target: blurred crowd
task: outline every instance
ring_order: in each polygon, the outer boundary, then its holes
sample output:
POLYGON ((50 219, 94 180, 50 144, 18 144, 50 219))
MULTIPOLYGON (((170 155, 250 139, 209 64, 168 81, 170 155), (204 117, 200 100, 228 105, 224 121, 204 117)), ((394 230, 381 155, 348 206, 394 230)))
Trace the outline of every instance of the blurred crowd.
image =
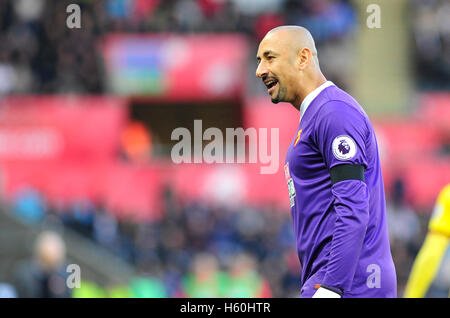
MULTIPOLYGON (((282 24, 300 24, 310 29, 319 46, 327 43, 334 52, 336 64, 339 64, 338 51, 334 42, 352 32, 356 23, 356 14, 347 1, 339 0, 296 1, 292 0, 170 0, 87 0, 75 1, 63 0, 59 1, 41 0, 5 0, 0 2, 0 40, 3 44, 0 53, 0 94, 19 93, 101 93, 105 91, 102 80, 102 54, 99 43, 105 34, 115 32, 127 33, 164 32, 190 33, 197 32, 239 32, 248 36, 249 40, 255 44, 272 28, 282 24), (66 20, 70 14, 66 12, 67 5, 74 2, 81 6, 81 29, 71 29, 66 26, 66 20)), ((330 66, 331 77, 339 84, 338 72, 330 66)))
MULTIPOLYGON (((12 213, 23 221, 34 226, 53 223, 73 230, 125 261, 136 269, 136 275, 127 285, 115 286, 100 286, 91 281, 82 281, 80 289, 65 290, 66 294, 52 296, 95 297, 299 297, 300 276, 301 268, 297 256, 290 214, 272 207, 257 208, 242 205, 233 207, 201 202, 182 202, 168 187, 164 197, 164 213, 161 219, 143 222, 117 217, 100 204, 85 200, 67 206, 50 204, 36 191, 29 189, 17 196, 12 206, 12 213)), ((398 180, 388 203, 388 217, 391 247, 398 277, 398 294, 401 298, 413 262, 426 234, 429 214, 418 214, 403 202, 403 183, 398 180)), ((16 288, 19 296, 28 295, 21 282, 26 278, 19 276, 15 281, 19 282, 16 288)), ((43 288, 37 297, 50 297, 43 288)), ((29 271, 24 270, 21 275, 27 276, 29 271)), ((59 267, 59 275, 66 276, 59 267)))
MULTIPOLYGON (((29 189, 18 195, 11 209, 13 214, 24 222, 34 226, 42 224, 57 224, 66 228, 70 228, 125 261, 136 269, 136 277, 126 286, 96 286, 94 282, 83 282, 80 289, 74 289, 74 297, 102 296, 159 297, 297 297, 299 292, 300 267, 296 252, 290 215, 274 208, 268 207, 258 209, 247 206, 234 207, 206 204, 202 202, 180 202, 172 191, 168 188, 164 196, 164 213, 161 219, 143 222, 120 218, 100 205, 87 200, 66 206, 58 206, 50 204, 36 191, 29 189)), ((18 296, 27 295, 18 285, 18 296)))
POLYGON ((405 184, 401 178, 397 178, 393 184, 393 188, 390 193, 386 193, 387 197, 387 217, 391 251, 396 269, 397 275, 397 279, 398 297, 402 297, 406 286, 412 265, 423 243, 428 230, 428 225, 432 211, 419 211, 410 206, 405 199, 405 184))
POLYGON ((423 89, 450 89, 450 22, 448 17, 450 16, 450 2, 446 0, 413 0, 412 24, 414 43, 414 47, 416 71, 419 87, 423 89))
MULTIPOLYGON (((0 94, 17 93, 100 93, 105 91, 102 79, 102 55, 99 44, 105 34, 113 32, 129 33, 160 32, 194 33, 201 32, 238 32, 246 35, 255 44, 273 27, 283 24, 293 24, 305 26, 311 31, 323 56, 333 53, 333 59, 323 59, 329 78, 344 87, 347 83, 346 74, 352 66, 340 56, 347 56, 352 44, 345 40, 353 35, 358 24, 356 12, 350 0, 169 0, 83 0, 75 1, 81 8, 81 29, 66 28, 67 6, 74 1, 29 0, 5 0, 0 2, 0 40, 3 44, 0 53, 0 94)), ((450 25, 447 18, 450 11, 450 4, 445 0, 413 0, 411 34, 413 41, 413 53, 418 84, 422 88, 448 88, 450 73, 450 25)))

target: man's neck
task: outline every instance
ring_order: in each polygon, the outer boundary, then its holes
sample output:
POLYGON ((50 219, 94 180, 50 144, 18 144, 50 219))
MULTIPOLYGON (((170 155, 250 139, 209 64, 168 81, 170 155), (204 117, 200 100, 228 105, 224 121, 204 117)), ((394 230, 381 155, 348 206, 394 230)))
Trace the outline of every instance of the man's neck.
POLYGON ((311 84, 303 86, 303 89, 299 92, 298 97, 294 103, 291 104, 298 110, 300 110, 301 105, 303 101, 310 93, 323 84, 328 80, 325 77, 321 72, 315 79, 309 82, 311 84))

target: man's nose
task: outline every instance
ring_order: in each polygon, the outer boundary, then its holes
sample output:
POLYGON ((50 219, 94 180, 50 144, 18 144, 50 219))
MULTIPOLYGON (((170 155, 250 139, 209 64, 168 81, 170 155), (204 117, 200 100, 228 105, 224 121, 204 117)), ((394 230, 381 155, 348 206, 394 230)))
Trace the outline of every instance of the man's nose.
POLYGON ((256 76, 260 78, 261 78, 267 75, 268 73, 268 71, 266 67, 265 67, 263 62, 260 62, 256 70, 256 76))

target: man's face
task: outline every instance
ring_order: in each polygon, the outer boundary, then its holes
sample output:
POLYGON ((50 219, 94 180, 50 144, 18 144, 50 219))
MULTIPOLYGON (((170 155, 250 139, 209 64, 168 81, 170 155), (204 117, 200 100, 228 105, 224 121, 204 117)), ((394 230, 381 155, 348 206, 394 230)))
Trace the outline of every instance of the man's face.
POLYGON ((262 79, 267 88, 269 94, 273 103, 284 102, 291 102, 295 99, 293 95, 295 80, 294 65, 293 65, 295 58, 286 43, 283 43, 278 35, 275 35, 264 38, 259 45, 257 56, 258 66, 256 72, 256 76, 262 79))

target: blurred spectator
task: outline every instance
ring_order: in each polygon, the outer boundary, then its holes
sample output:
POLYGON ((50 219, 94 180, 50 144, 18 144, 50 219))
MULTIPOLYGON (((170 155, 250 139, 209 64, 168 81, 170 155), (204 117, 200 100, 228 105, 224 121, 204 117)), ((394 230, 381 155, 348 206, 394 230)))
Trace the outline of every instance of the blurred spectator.
POLYGON ((92 238, 93 236, 93 232, 95 207, 91 201, 87 199, 81 199, 71 204, 71 212, 62 214, 62 219, 64 224, 87 237, 92 238))
POLYGON ((22 221, 30 224, 37 223, 43 219, 46 213, 46 209, 44 199, 38 192, 31 188, 27 188, 18 192, 15 199, 13 206, 13 214, 22 221))
POLYGON ((15 12, 19 18, 21 20, 25 22, 29 22, 37 20, 40 16, 43 10, 44 6, 44 1, 42 0, 18 0, 14 2, 14 6, 15 12))
POLYGON ((53 298, 70 297, 71 293, 66 284, 67 274, 64 266, 66 249, 65 244, 60 235, 54 232, 44 231, 37 237, 34 250, 34 258, 29 261, 22 261, 16 268, 14 285, 16 286, 19 298, 53 298))
POLYGON ((233 258, 229 272, 229 282, 226 294, 227 297, 236 298, 240 297, 247 298, 267 298, 272 296, 271 290, 269 284, 264 278, 260 276, 256 269, 256 263, 254 258, 250 254, 241 253, 233 258))
POLYGON ((151 157, 152 153, 152 144, 151 135, 149 130, 143 123, 139 122, 132 122, 125 128, 121 135, 121 145, 124 156, 129 160, 136 163, 145 163, 149 161, 151 157))
POLYGON ((416 255, 420 245, 420 241, 423 236, 423 233, 421 221, 416 212, 409 207, 405 201, 405 184, 400 174, 394 181, 392 191, 387 202, 386 207, 391 248, 391 250, 396 268, 398 283, 397 291, 398 295, 402 295, 414 255, 416 255))
POLYGON ((101 245, 107 248, 112 250, 118 239, 118 222, 114 215, 108 211, 101 207, 98 207, 97 212, 94 216, 93 225, 93 237, 96 242, 101 245))
POLYGON ((407 244, 420 234, 420 222, 415 212, 405 204, 404 194, 405 195, 404 183, 401 178, 397 178, 393 184, 393 189, 392 200, 387 203, 387 213, 390 235, 391 240, 395 241, 398 240, 403 244, 407 244))
POLYGON ((195 257, 192 263, 192 273, 189 273, 185 278, 183 286, 183 292, 185 297, 198 298, 208 298, 225 297, 227 288, 227 275, 219 269, 219 265, 217 259, 211 254, 202 253, 195 257))

